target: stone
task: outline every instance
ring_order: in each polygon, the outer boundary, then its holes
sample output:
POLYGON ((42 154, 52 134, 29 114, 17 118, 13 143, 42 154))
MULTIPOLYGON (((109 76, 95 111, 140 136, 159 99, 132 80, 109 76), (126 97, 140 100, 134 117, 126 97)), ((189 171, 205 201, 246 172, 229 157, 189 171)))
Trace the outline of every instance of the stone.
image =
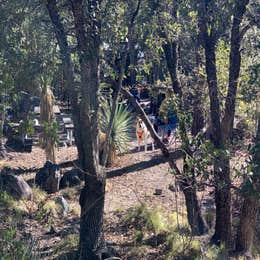
POLYGON ((44 166, 44 167, 39 170, 36 175, 35 180, 36 185, 37 185, 48 193, 54 193, 58 191, 59 189, 59 185, 61 177, 60 172, 59 166, 56 164, 51 163, 53 162, 47 161, 44 166))
POLYGON ((16 176, 10 173, 1 173, 0 176, 0 189, 7 192, 8 194, 16 200, 25 199, 30 199, 32 195, 32 190, 26 181, 20 176, 16 176))
POLYGON ((155 189, 154 195, 158 195, 156 196, 162 195, 162 189, 155 189))
POLYGON ((82 172, 78 169, 72 169, 72 170, 65 172, 61 179, 60 184, 60 189, 63 189, 67 187, 71 187, 76 186, 81 184, 82 176, 82 172))
POLYGON ((60 206, 61 210, 61 213, 64 217, 68 215, 69 211, 69 205, 65 198, 62 196, 56 198, 56 203, 60 206))

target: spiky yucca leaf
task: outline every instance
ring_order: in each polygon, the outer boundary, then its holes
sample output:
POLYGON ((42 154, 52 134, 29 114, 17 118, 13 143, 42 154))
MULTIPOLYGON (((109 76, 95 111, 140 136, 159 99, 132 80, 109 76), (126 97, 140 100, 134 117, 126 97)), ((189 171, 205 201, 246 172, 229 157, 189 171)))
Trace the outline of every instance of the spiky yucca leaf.
MULTIPOLYGON (((115 117, 113 126, 112 130, 110 147, 114 147, 115 149, 121 153, 126 151, 128 147, 128 145, 131 140, 131 135, 130 130, 133 124, 133 119, 129 110, 127 106, 123 104, 118 104, 115 113, 115 117)), ((102 106, 100 119, 100 123, 101 131, 105 133, 108 127, 110 118, 111 116, 111 106, 107 100, 106 99, 102 99, 102 106)))

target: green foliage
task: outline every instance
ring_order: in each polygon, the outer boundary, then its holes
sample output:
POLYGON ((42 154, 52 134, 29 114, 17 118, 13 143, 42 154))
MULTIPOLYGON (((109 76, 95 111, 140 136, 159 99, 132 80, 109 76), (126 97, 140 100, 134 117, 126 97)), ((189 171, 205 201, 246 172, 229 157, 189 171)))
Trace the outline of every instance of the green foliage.
POLYGON ((157 234, 163 231, 165 231, 166 227, 166 220, 162 214, 161 214, 159 209, 151 210, 149 210, 145 204, 139 204, 132 210, 129 213, 126 217, 125 221, 128 223, 135 223, 139 226, 149 231, 151 231, 157 234))
POLYGON ((38 204, 39 203, 43 202, 45 199, 46 201, 47 193, 38 187, 33 187, 32 190, 32 200, 36 203, 38 204))
POLYGON ((70 252, 77 249, 79 242, 79 235, 77 234, 70 234, 66 236, 57 244, 57 245, 54 250, 54 254, 61 255, 63 253, 70 252))
POLYGON ((4 224, 5 230, 1 230, 0 239, 0 259, 3 260, 21 259, 22 260, 34 260, 39 259, 37 245, 36 241, 32 240, 25 240, 21 239, 21 237, 17 232, 17 226, 23 221, 24 217, 24 213, 16 207, 16 203, 5 191, 0 191, 0 200, 1 222, 4 224))
MULTIPOLYGON (((134 234, 134 238, 135 243, 145 245, 145 239, 148 235, 146 234, 154 235, 159 237, 160 234, 166 237, 164 245, 164 249, 165 259, 200 259, 201 255, 201 243, 195 239, 191 236, 186 216, 181 215, 174 212, 170 214, 166 214, 162 209, 148 209, 145 204, 138 204, 136 207, 130 210, 125 218, 125 222, 129 225, 133 226, 137 229, 134 234)), ((136 247, 137 251, 141 247, 136 247)))
POLYGON ((160 107, 159 111, 159 115, 164 119, 165 123, 167 123, 167 118, 172 116, 176 114, 177 108, 176 99, 173 94, 171 96, 164 99, 160 107))
MULTIPOLYGON (((131 130, 133 123, 133 118, 127 106, 121 103, 117 105, 115 113, 114 123, 112 128, 111 141, 110 145, 111 147, 115 147, 118 152, 122 153, 128 150, 127 149, 131 140, 131 130)), ((102 102, 102 106, 100 118, 100 122, 101 132, 106 133, 109 123, 111 115, 111 106, 107 100, 103 99, 102 102)))
POLYGON ((194 239, 194 240, 189 236, 182 235, 177 232, 171 232, 167 237, 166 247, 165 249, 166 259, 170 260, 171 259, 197 259, 197 260, 201 259, 201 254, 200 241, 194 239))
POLYGON ((50 199, 46 201, 42 201, 38 206, 37 217, 36 215, 37 220, 38 220, 48 225, 52 223, 54 219, 58 217, 61 209, 60 205, 59 205, 53 200, 50 199))
POLYGON ((44 134, 42 135, 41 142, 42 147, 45 147, 48 142, 49 144, 49 142, 55 145, 57 145, 58 141, 58 132, 59 126, 57 122, 58 121, 53 120, 53 121, 49 123, 47 122, 43 122, 43 132, 44 134), (48 141, 46 139, 47 137, 48 141))
POLYGON ((217 260, 228 259, 228 253, 224 246, 222 244, 220 247, 216 246, 213 245, 213 246, 208 247, 205 253, 205 254, 207 258, 207 259, 212 260, 217 260))
POLYGON ((144 235, 142 231, 141 230, 137 230, 134 234, 134 241, 137 243, 141 243, 143 239, 144 235))
POLYGON ((18 130, 20 134, 28 134, 30 136, 34 134, 34 125, 33 121, 30 116, 27 116, 25 120, 21 120, 21 122, 20 122, 18 130))
POLYGON ((29 260, 35 260, 40 259, 40 256, 38 250, 36 241, 32 240, 27 241, 18 239, 16 230, 15 229, 11 229, 9 230, 3 231, 1 235, 0 246, 0 252, 1 260, 10 260, 14 259, 29 260))
POLYGON ((8 195, 5 191, 1 191, 0 189, 0 210, 8 208, 12 208, 10 207, 14 206, 14 201, 10 195, 8 195))

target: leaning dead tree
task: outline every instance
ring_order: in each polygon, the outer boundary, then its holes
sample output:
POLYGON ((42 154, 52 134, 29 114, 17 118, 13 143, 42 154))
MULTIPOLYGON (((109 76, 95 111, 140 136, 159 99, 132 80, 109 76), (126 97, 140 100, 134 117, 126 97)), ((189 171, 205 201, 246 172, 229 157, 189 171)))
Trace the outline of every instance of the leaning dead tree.
POLYGON ((157 146, 161 151, 163 155, 168 161, 169 164, 180 184, 180 187, 183 192, 185 196, 185 201, 187 209, 189 223, 194 234, 202 234, 207 232, 207 225, 202 215, 198 200, 196 195, 196 191, 193 187, 196 185, 192 184, 188 184, 192 186, 187 185, 187 179, 183 177, 183 173, 177 166, 175 162, 177 158, 185 158, 186 154, 186 150, 177 150, 173 152, 170 152, 166 145, 162 141, 154 129, 154 128, 148 117, 145 113, 143 109, 130 92, 125 88, 121 88, 121 92, 129 101, 134 107, 136 112, 141 118, 144 122, 148 129, 154 141, 157 146))
POLYGON ((43 130, 40 136, 40 143, 41 147, 45 150, 46 158, 47 161, 50 161, 54 163, 56 162, 56 157, 55 153, 56 147, 56 137, 55 126, 56 120, 55 122, 54 105, 55 99, 53 94, 49 86, 44 86, 41 94, 40 111, 40 117, 41 125, 43 126, 43 130))

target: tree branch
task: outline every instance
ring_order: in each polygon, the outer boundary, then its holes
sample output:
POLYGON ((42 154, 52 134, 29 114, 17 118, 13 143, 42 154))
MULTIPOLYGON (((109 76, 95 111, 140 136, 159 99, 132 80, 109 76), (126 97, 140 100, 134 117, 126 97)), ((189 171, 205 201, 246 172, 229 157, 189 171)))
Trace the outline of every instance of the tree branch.
MULTIPOLYGON (((181 175, 181 173, 177 166, 175 162, 175 158, 172 153, 171 153, 155 131, 153 126, 142 107, 140 105, 131 93, 125 88, 121 88, 121 92, 129 101, 134 107, 137 113, 141 118, 142 119, 151 135, 151 136, 154 140, 155 144, 159 147, 162 152, 163 155, 167 158, 171 168, 175 170, 176 175, 181 175)), ((183 152, 183 157, 185 156, 185 152, 183 152)))

